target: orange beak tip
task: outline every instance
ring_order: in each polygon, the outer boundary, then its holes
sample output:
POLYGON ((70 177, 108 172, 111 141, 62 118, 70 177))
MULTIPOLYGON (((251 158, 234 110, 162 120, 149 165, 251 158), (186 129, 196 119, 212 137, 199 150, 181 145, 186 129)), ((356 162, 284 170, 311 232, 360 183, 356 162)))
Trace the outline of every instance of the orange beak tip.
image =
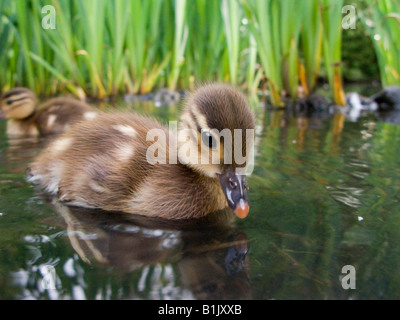
POLYGON ((242 219, 246 218, 249 212, 249 204, 242 199, 241 199, 239 203, 234 211, 238 218, 242 219))

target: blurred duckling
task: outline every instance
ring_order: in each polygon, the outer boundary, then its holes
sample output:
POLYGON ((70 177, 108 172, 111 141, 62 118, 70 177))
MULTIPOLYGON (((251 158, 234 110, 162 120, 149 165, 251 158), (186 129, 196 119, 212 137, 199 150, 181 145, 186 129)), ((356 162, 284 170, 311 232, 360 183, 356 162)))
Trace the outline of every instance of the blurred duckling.
POLYGON ((38 107, 37 106, 37 100, 35 94, 27 88, 15 88, 3 94, 0 103, 0 114, 3 114, 3 117, 8 118, 7 129, 6 129, 8 136, 43 136, 61 133, 70 128, 75 122, 85 119, 93 119, 99 114, 87 104, 78 100, 70 98, 54 98, 38 107))
POLYGON ((173 142, 174 133, 154 119, 134 114, 120 113, 101 115, 89 122, 81 122, 54 141, 39 155, 27 170, 28 180, 45 188, 47 192, 58 196, 58 199, 68 205, 139 214, 147 216, 171 219, 200 218, 229 206, 240 219, 246 217, 249 211, 247 184, 244 171, 249 161, 249 149, 253 146, 255 121, 245 96, 232 87, 220 84, 210 84, 199 88, 188 99, 180 119, 176 143, 173 142), (225 147, 228 143, 214 132, 214 128, 221 132, 224 128, 232 135, 232 147, 240 140, 240 152, 246 151, 243 161, 237 161, 235 156, 228 159, 229 150, 225 151, 225 147), (206 163, 202 157, 219 160, 206 163), (176 161, 169 155, 178 153, 176 161), (164 153, 168 162, 160 161, 164 153))
POLYGON ((156 107, 168 106, 175 105, 179 102, 180 98, 180 96, 179 92, 164 88, 159 90, 158 90, 154 97, 154 103, 156 107))

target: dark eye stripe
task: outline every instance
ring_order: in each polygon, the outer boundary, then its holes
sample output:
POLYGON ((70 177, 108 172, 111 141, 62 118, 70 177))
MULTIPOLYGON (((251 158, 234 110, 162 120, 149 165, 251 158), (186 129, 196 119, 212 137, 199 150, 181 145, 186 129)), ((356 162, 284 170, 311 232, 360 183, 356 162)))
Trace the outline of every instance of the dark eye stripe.
MULTIPOLYGON (((7 105, 10 105, 14 103, 14 102, 18 102, 26 99, 28 97, 20 97, 22 98, 8 100, 7 103, 7 105)), ((19 106, 13 106, 15 107, 11 107, 14 108, 19 106)))

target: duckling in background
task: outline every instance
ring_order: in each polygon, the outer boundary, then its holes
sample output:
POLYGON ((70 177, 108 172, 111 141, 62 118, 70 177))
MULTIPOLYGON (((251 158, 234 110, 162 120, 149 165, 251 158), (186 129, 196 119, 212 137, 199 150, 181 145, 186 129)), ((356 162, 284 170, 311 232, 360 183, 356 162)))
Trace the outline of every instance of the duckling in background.
POLYGON ((254 132, 255 120, 244 95, 232 87, 220 84, 210 84, 199 88, 188 99, 180 119, 178 135, 189 131, 192 139, 172 143, 170 137, 173 133, 154 119, 133 114, 120 113, 101 115, 89 122, 81 122, 54 141, 40 154, 27 170, 28 179, 35 184, 39 184, 61 201, 68 205, 139 214, 151 217, 160 217, 168 219, 200 218, 230 206, 239 218, 245 218, 249 212, 248 193, 244 170, 249 162, 249 155, 247 151, 242 162, 236 161, 236 157, 228 159, 229 150, 225 153, 224 140, 215 135, 214 128, 220 132, 225 129, 232 133, 232 146, 236 146, 236 140, 241 139, 240 151, 247 150, 254 144, 254 135, 243 137, 249 130, 254 132), (162 132, 167 139, 158 138, 159 147, 154 154, 158 155, 164 152, 168 155, 175 152, 187 155, 188 146, 191 151, 187 162, 180 161, 164 163, 149 161, 149 151, 154 145, 154 140, 148 139, 147 134, 154 129, 162 132), (216 156, 220 161, 206 164, 198 160, 205 155, 209 159, 216 156), (241 129, 239 136, 233 132, 241 129))
POLYGON ((7 134, 10 136, 43 136, 62 133, 76 122, 85 119, 92 119, 96 117, 98 112, 85 103, 75 99, 69 98, 54 98, 45 103, 37 108, 37 100, 35 94, 27 88, 15 88, 3 94, 0 103, 0 114, 9 119, 7 123, 7 134))
POLYGON ((179 92, 167 89, 163 88, 165 89, 162 89, 158 90, 154 97, 154 102, 156 107, 167 106, 169 106, 174 105, 178 103, 180 99, 180 95, 179 92))

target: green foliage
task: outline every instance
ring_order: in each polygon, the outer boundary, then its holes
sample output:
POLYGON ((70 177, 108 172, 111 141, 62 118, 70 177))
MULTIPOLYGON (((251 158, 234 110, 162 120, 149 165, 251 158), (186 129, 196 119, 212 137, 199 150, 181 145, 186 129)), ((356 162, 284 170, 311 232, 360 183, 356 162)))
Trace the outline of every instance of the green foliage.
POLYGON ((323 27, 323 53, 325 65, 332 94, 335 104, 340 105, 346 105, 344 90, 342 84, 342 63, 341 58, 342 30, 341 26, 342 18, 342 14, 343 0, 319 0, 323 27))
POLYGON ((320 74, 320 67, 321 63, 323 31, 322 20, 320 12, 320 6, 318 1, 304 1, 304 21, 308 22, 302 24, 301 37, 301 53, 303 58, 305 70, 307 70, 304 83, 302 84, 306 91, 306 93, 312 92, 315 88, 317 84, 317 79, 320 74))
POLYGON ((229 61, 230 80, 235 86, 238 79, 238 68, 240 49, 240 31, 238 27, 241 23, 241 16, 242 18, 241 8, 237 0, 222 0, 221 5, 221 10, 223 18, 227 44, 229 61))
POLYGON ((277 15, 278 11, 278 2, 273 0, 269 1, 255 0, 243 1, 243 3, 247 17, 250 22, 250 29, 256 41, 261 63, 265 71, 271 95, 271 100, 273 104, 277 106, 282 105, 280 98, 280 91, 282 88, 282 48, 280 40, 281 38, 277 27, 280 20, 277 15))
POLYGON ((383 86, 394 85, 400 85, 400 9, 400 2, 397 0, 382 0, 375 3, 370 3, 368 10, 362 17, 369 33, 375 49, 380 70, 381 79, 383 86))
POLYGON ((184 66, 185 82, 189 87, 193 85, 192 81, 210 81, 212 80, 223 81, 224 77, 224 64, 221 62, 226 59, 226 40, 225 36, 221 10, 219 1, 200 0, 188 1, 187 6, 188 19, 190 30, 190 35, 188 39, 187 49, 185 53, 185 62, 184 66))
POLYGON ((344 81, 368 81, 380 79, 379 68, 373 45, 364 24, 358 18, 356 25, 356 29, 351 29, 343 30, 343 39, 342 54, 343 68, 342 70, 344 81))
MULTIPOLYGON (((363 35, 346 30, 345 62, 342 58, 342 11, 343 1, 321 0, 280 1, 276 0, 151 0, 88 1, 76 0, 16 0, 3 0, 0 4, 0 64, 7 67, 0 69, 0 91, 6 90, 17 85, 30 87, 37 93, 48 95, 68 91, 81 98, 87 95, 100 98, 126 93, 147 93, 159 87, 168 87, 172 89, 193 88, 196 83, 215 81, 229 82, 250 91, 255 91, 263 78, 267 80, 271 101, 275 106, 283 105, 281 97, 286 96, 296 99, 300 85, 306 95, 315 90, 322 60, 332 91, 332 96, 337 104, 343 104, 342 65, 360 68, 357 60, 374 61, 365 56, 359 60, 361 48, 349 52, 349 48, 353 48, 353 39, 346 34, 363 35), (52 5, 56 12, 56 30, 42 28, 42 20, 50 14, 42 11, 44 5, 52 5)), ((398 0, 386 0, 373 7, 372 2, 365 0, 358 3, 357 13, 362 16, 377 53, 383 85, 399 83, 399 57, 400 21, 398 0)))

